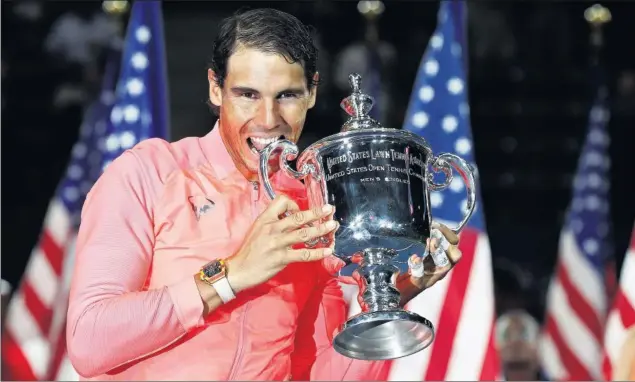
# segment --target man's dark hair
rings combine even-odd
[[[228,60],[239,45],[268,53],[280,54],[290,63],[299,63],[303,67],[309,89],[317,84],[313,78],[317,70],[317,63],[318,51],[313,42],[312,29],[290,14],[274,9],[262,8],[238,12],[232,16],[223,20],[217,37],[213,46],[212,56],[208,67],[215,72],[217,84],[222,87],[226,78]]]

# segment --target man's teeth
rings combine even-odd
[[[280,135],[279,137],[267,138],[254,137],[250,137],[251,147],[252,151],[256,152],[254,153],[258,153],[261,151],[270,144],[276,141],[281,138]]]
[[[265,138],[251,137],[252,142],[257,144],[260,145],[265,146],[270,144],[278,140],[279,137],[269,138]]]

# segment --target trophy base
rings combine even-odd
[[[379,311],[362,313],[351,318],[340,328],[333,341],[334,349],[339,353],[350,358],[362,360],[389,360],[404,357],[420,351],[428,347],[434,339],[434,329],[431,322],[415,313],[399,309],[400,310]]]

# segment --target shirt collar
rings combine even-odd
[[[217,120],[212,130],[206,135],[200,139],[200,144],[204,154],[210,165],[215,171],[218,176],[221,180],[237,170],[233,160],[227,150],[220,134],[219,121]]]

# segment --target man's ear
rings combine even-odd
[[[222,90],[217,81],[216,80],[216,76],[215,72],[210,69],[208,69],[209,95],[209,99],[211,103],[215,106],[220,107],[222,103]]]
[[[320,73],[316,72],[313,77],[312,84],[310,84],[310,90],[309,88],[310,94],[309,103],[308,107],[309,109],[313,108],[316,102],[317,90],[318,86],[317,85],[319,82],[319,74]]]

